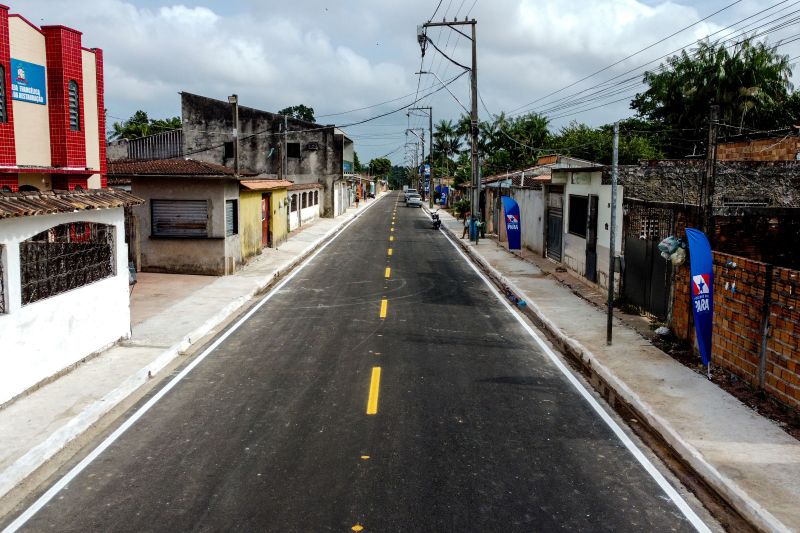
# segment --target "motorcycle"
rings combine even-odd
[[[440,216],[439,218],[438,212],[434,212],[431,214],[432,222],[432,226],[434,230],[436,230],[440,229],[441,223]]]

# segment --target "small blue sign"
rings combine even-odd
[[[423,174],[425,178],[430,178],[431,172],[431,168],[430,164],[427,164],[427,163],[423,165]]]
[[[708,367],[712,353],[713,309],[713,260],[711,248],[705,233],[693,228],[687,228],[686,232],[690,253],[691,291],[695,326],[697,341],[702,361]]]
[[[353,171],[353,163],[349,161],[343,161],[343,169],[344,173],[352,173]]]
[[[506,196],[501,196],[504,210],[508,241],[510,250],[517,250],[521,249],[521,240],[520,213],[519,206],[513,198]]]
[[[46,71],[44,66],[31,63],[11,58],[11,77],[12,99],[41,105],[45,105],[47,93],[46,86]]]

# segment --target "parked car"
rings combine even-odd
[[[416,206],[422,208],[422,200],[420,194],[410,194],[406,196],[406,207]]]

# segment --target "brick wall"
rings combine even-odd
[[[782,136],[765,139],[738,141],[740,142],[719,143],[717,152],[718,161],[735,160],[764,161],[795,160],[797,154],[800,150],[800,138],[795,133]]]
[[[800,290],[800,272],[783,268],[775,268],[773,274],[773,283],[769,318],[770,328],[766,348],[766,366],[765,389],[785,403],[800,408],[800,309],[800,298],[797,294]]]
[[[712,361],[714,365],[724,368],[755,387],[761,387],[779,401],[794,408],[800,408],[800,299],[800,272],[714,251],[714,320],[712,346]],[[673,290],[674,299],[670,326],[677,337],[694,343],[694,327],[692,315],[690,289],[690,269],[688,264],[676,269]],[[764,340],[765,372],[762,384],[759,368]],[[765,318],[768,326],[766,340],[763,334]]]

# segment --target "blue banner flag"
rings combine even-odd
[[[693,228],[687,228],[686,232],[690,251],[690,259],[691,289],[696,336],[701,357],[703,362],[707,367],[710,363],[712,347],[713,305],[713,261],[711,248],[705,233]]]
[[[508,196],[501,196],[505,215],[505,219],[509,248],[510,250],[517,249],[521,249],[521,239],[520,216],[519,206],[514,199]]]

